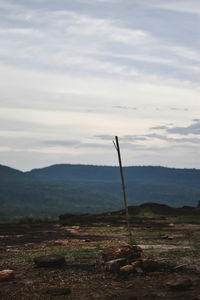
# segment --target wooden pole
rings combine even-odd
[[[113,142],[118,154],[118,157],[120,169],[121,179],[123,192],[124,202],[126,214],[126,218],[127,224],[129,235],[129,241],[131,244],[132,240],[132,235],[131,231],[130,218],[128,210],[127,199],[126,194],[125,183],[123,171],[121,156],[119,143],[118,136],[115,136],[115,143],[113,140]]]

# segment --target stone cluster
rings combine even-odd
[[[123,245],[124,246],[110,247],[105,248],[102,252],[102,262],[103,268],[107,271],[114,273],[124,274],[136,273],[140,274],[144,272],[157,272],[163,269],[165,266],[161,263],[155,260],[144,258],[142,255],[142,250],[139,246],[135,246]]]

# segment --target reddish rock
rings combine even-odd
[[[127,275],[134,272],[135,270],[133,265],[126,265],[120,268],[120,274]]]
[[[140,247],[136,246],[120,246],[116,247],[109,247],[105,248],[102,252],[102,257],[105,262],[112,260],[118,259],[119,258],[123,258],[127,260],[128,261],[130,261],[141,257],[141,254],[142,250]]]
[[[6,281],[10,280],[14,278],[15,271],[13,270],[4,270],[0,271],[0,281]]]
[[[35,264],[39,267],[56,267],[61,266],[65,264],[65,258],[66,257],[55,254],[50,254],[50,255],[35,257],[34,260]]]
[[[141,267],[141,261],[138,260],[133,262],[130,264],[134,266],[134,268]]]
[[[192,284],[192,281],[188,278],[177,278],[179,279],[174,279],[167,282],[167,286],[174,290],[183,290],[191,288]]]

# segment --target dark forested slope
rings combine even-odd
[[[159,167],[147,166],[134,166],[132,167],[124,167],[124,172],[126,184],[128,200],[130,205],[139,204],[146,202],[151,202],[164,203],[173,206],[178,206],[187,205],[196,206],[199,198],[200,200],[200,170],[194,169],[180,169]],[[121,197],[121,185],[119,167],[103,166],[73,165],[64,164],[59,165],[55,165],[40,169],[34,169],[29,174],[43,178],[47,178],[52,180],[56,180],[66,182],[72,182],[88,188],[100,191],[104,191],[117,197]]]
[[[39,169],[35,169],[29,172],[23,172],[4,166],[0,166],[0,202],[1,206],[0,215],[0,220],[7,219],[20,218],[24,216],[31,216],[35,217],[46,216],[54,217],[63,213],[95,213],[112,210],[119,210],[123,205],[119,167],[77,165],[61,164]],[[192,169],[175,169],[159,167],[146,166],[148,167],[125,167],[124,169],[128,201],[129,205],[137,205],[146,202],[154,202],[166,204],[173,206],[181,206],[185,205],[196,206],[200,196],[200,170]]]
[[[75,181],[119,181],[119,167],[105,166],[79,165],[59,164],[39,169],[34,169],[26,174],[29,174],[60,180]],[[130,181],[149,182],[159,184],[185,184],[195,186],[199,186],[200,182],[200,170],[194,169],[180,169],[160,167],[148,166],[135,166],[131,167],[124,167],[124,172],[126,180]]]

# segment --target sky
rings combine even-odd
[[[106,165],[118,165],[117,154],[112,142],[115,136],[119,136],[123,165],[157,165],[180,168],[200,168],[200,14],[200,0],[194,0],[61,0],[0,0],[0,164],[6,165],[22,170],[28,170],[59,163]]]

